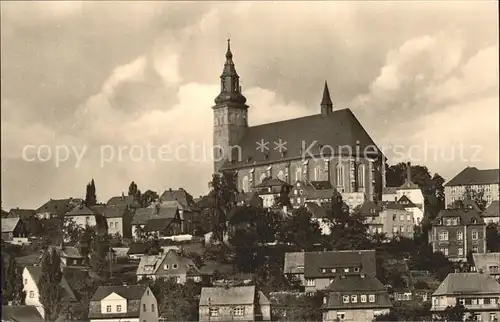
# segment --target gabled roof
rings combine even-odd
[[[1,218],[2,233],[13,232],[16,227],[20,221],[20,218]]]
[[[471,209],[479,213],[481,213],[482,212],[478,205],[477,204],[474,200],[466,199],[461,201],[463,207],[469,209]]]
[[[59,285],[63,290],[63,299],[69,301],[74,302],[72,301],[77,301],[77,299],[73,291],[68,283],[66,279],[63,275]],[[29,272],[33,279],[38,288],[39,286],[39,282],[43,275],[42,272],[42,267],[40,266],[26,266],[25,269]]]
[[[109,218],[121,218],[125,216],[128,212],[128,210],[127,206],[123,205],[117,205],[113,206],[110,206],[103,209],[102,214],[104,217]]]
[[[355,273],[356,274],[376,275],[375,254],[375,250],[346,250],[344,251],[331,251],[309,252],[305,253],[305,269],[304,274],[305,278],[328,278],[347,274],[337,269],[340,268],[350,268],[359,267],[361,271],[346,273],[349,274]],[[331,272],[331,268],[337,268],[335,272]],[[322,272],[324,268],[326,272]]]
[[[7,322],[42,322],[45,320],[41,316],[36,307],[29,305],[24,305],[12,306],[2,305],[2,321]]]
[[[406,195],[402,195],[400,199],[396,201],[398,204],[406,206],[404,207],[406,208],[413,208],[417,207]]]
[[[192,196],[188,193],[183,188],[179,188],[178,190],[169,189],[164,191],[160,197],[160,201],[178,201],[183,207],[186,211],[190,211],[197,210],[198,208]]]
[[[60,256],[63,257],[75,259],[80,259],[84,258],[82,254],[80,252],[77,247],[69,246],[64,246],[61,248],[60,246],[56,246],[54,247]]]
[[[125,286],[99,286],[94,294],[91,299],[91,301],[100,301],[108,296],[113,293],[115,293],[128,300],[140,300],[148,287],[147,285],[135,285]]]
[[[97,205],[89,207],[96,215],[104,215],[104,213],[107,207],[108,206],[100,204],[98,205]]]
[[[326,290],[330,292],[357,292],[355,291],[364,292],[376,292],[385,291],[383,284],[374,276],[348,275],[337,278],[328,286]]]
[[[484,224],[484,220],[478,212],[473,210],[465,209],[446,209],[440,211],[434,222],[436,222],[441,219],[445,218],[454,217],[459,217],[461,222],[460,221],[460,225],[480,224]]]
[[[21,219],[27,219],[34,216],[36,212],[35,210],[31,209],[24,209],[14,208],[10,210],[8,214],[8,217],[17,217]]]
[[[309,147],[314,141],[318,142],[309,150],[313,154],[320,154],[322,146],[328,145],[336,152],[343,152],[338,147],[347,146],[354,147],[359,143],[360,151],[372,152],[376,155],[382,154],[350,109],[332,111],[329,115],[319,114],[255,126],[248,128],[238,144],[241,149],[241,160],[228,161],[224,163],[222,170],[236,169],[292,160],[302,159],[302,145]],[[276,149],[270,149],[263,153],[256,149],[256,142],[263,140],[269,142],[278,142],[280,139],[287,142],[287,151],[283,154]]]
[[[389,201],[391,202],[383,202],[381,203],[383,210],[388,209],[392,210],[396,210],[407,211],[405,210],[406,206],[405,205],[397,203],[398,202]]]
[[[66,216],[94,216],[95,214],[90,208],[84,205],[81,205],[74,207],[72,210],[67,213],[66,212]]]
[[[136,209],[136,211],[132,221],[132,224],[146,225],[150,219],[167,218],[176,218],[179,212],[177,207],[154,207],[150,208],[142,208]]]
[[[494,252],[490,253],[473,253],[473,258],[476,270],[479,272],[480,270],[485,274],[491,274],[490,270],[489,272],[489,267],[492,266],[500,267],[500,252],[492,253]],[[500,271],[496,273],[500,275]]]
[[[167,229],[170,224],[176,219],[172,218],[153,218],[148,220],[143,230],[145,232],[162,232],[166,229]]]
[[[108,206],[124,205],[136,208],[140,207],[140,203],[136,200],[134,196],[127,196],[123,195],[121,196],[117,196],[110,198],[106,204]]]
[[[201,292],[199,304],[200,306],[217,305],[248,305],[255,304],[256,292],[255,286],[237,286],[228,288],[222,287],[203,287]]]
[[[305,253],[303,252],[293,252],[289,253],[285,253],[284,266],[284,273],[287,274],[303,274],[304,272],[305,260]]]
[[[407,179],[405,179],[405,182],[397,189],[400,190],[411,190],[420,189],[420,187],[418,185]]]
[[[369,200],[367,200],[363,202],[363,203],[359,208],[359,214],[363,216],[377,216],[383,209],[382,205],[373,201]]]
[[[432,296],[436,296],[465,294],[469,295],[478,294],[484,295],[485,294],[500,294],[500,284],[490,275],[478,273],[450,273],[432,295]]]
[[[500,182],[499,169],[480,170],[475,167],[467,167],[444,185],[446,186],[474,185],[497,184]]]
[[[36,210],[37,213],[50,213],[58,215],[63,215],[74,208],[77,205],[83,203],[83,200],[79,198],[68,198],[66,199],[51,199],[46,203]]]
[[[482,214],[482,217],[499,217],[500,215],[500,204],[499,200],[493,200],[490,205],[486,208]]]

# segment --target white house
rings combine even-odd
[[[87,226],[96,226],[96,219],[95,212],[89,208],[84,205],[80,205],[75,207],[70,211],[65,214],[65,218],[67,218],[73,220],[75,224],[81,227],[81,228],[85,228]]]
[[[22,275],[24,288],[23,289],[26,294],[25,301],[25,305],[31,306],[35,306],[40,313],[41,317],[45,317],[43,306],[40,302],[39,283],[42,277],[42,268],[39,266],[26,266],[23,271]],[[73,292],[65,278],[63,276],[59,286],[63,291],[63,301],[76,302],[77,300]]]
[[[89,305],[89,318],[91,322],[119,322],[117,321],[126,322],[158,322],[158,305],[157,300],[150,288],[146,285],[136,285],[128,286],[124,285],[122,286],[101,286],[97,289],[92,298]]]

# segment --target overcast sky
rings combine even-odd
[[[230,35],[235,63],[248,104],[250,125],[318,113],[323,84],[327,79],[336,108],[350,107],[377,144],[386,150],[391,163],[406,161],[411,152],[413,164],[421,164],[449,179],[468,164],[482,168],[498,168],[499,141],[498,52],[498,10],[496,1],[298,2],[68,2],[7,2],[1,1],[1,122],[2,196],[3,208],[19,207],[36,208],[50,198],[84,197],[86,183],[94,177],[99,202],[126,191],[131,180],[143,191],[183,187],[196,196],[207,192],[212,166],[209,160],[165,161],[129,156],[126,149],[119,159],[118,148],[124,147],[168,144],[173,147],[183,144],[211,145],[213,100],[218,93],[227,39]],[[77,151],[87,147],[79,164],[73,151],[67,161],[56,166],[53,153],[47,162],[23,160],[23,148],[29,145],[66,146]],[[107,157],[114,151],[114,160],[101,166],[101,146],[106,146]],[[27,149],[26,158],[36,158],[36,149]],[[404,155],[392,154],[395,145]],[[427,145],[427,156],[421,151]]]

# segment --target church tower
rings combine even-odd
[[[239,77],[236,71],[230,46],[230,40],[228,40],[226,59],[221,77],[221,89],[220,94],[214,99],[215,105],[212,107],[214,112],[213,145],[214,169],[214,173],[218,172],[225,161],[239,158],[238,152],[239,150],[236,146],[248,127],[248,107],[246,104],[246,98],[242,95],[239,83]]]

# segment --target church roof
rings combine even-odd
[[[351,151],[355,154],[357,144],[359,144],[360,151],[364,151],[374,157],[383,155],[350,109],[340,109],[326,115],[320,114],[249,127],[238,144],[241,148],[241,160],[226,161],[221,170],[239,169],[300,159],[304,156],[309,157],[308,152],[319,157],[321,150],[325,154],[333,151],[337,156],[339,152],[343,154],[350,152],[345,146],[351,147]],[[286,142],[285,147],[281,152],[274,148],[281,138],[281,142]],[[257,142],[269,142],[263,152],[258,147]],[[304,151],[301,150],[304,145]]]

